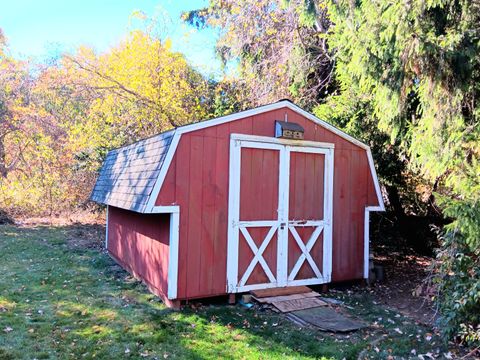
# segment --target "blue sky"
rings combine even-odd
[[[162,37],[169,37],[172,41],[172,48],[185,54],[189,62],[205,74],[219,75],[220,63],[215,57],[214,50],[216,34],[210,29],[198,31],[182,23],[179,17],[182,11],[200,8],[207,5],[208,0],[64,0],[0,0],[0,26],[7,38],[10,49],[14,56],[23,58],[32,57],[39,62],[51,56],[66,51],[72,51],[79,45],[89,45],[101,52],[118,43],[129,31],[139,26],[139,21],[131,18],[133,11],[143,11],[148,17],[157,16],[163,20]]]

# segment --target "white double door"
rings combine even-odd
[[[263,137],[233,134],[231,139],[230,156],[228,252],[227,257],[227,292],[232,293],[264,288],[320,284],[329,282],[331,278],[332,242],[333,161],[334,157],[333,145],[315,142],[282,140]]]

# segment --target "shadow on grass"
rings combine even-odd
[[[334,335],[307,328],[299,328],[281,316],[270,312],[260,312],[238,306],[228,306],[217,299],[206,301],[200,306],[187,307],[179,312],[168,309],[140,283],[119,267],[102,249],[104,228],[98,226],[75,225],[59,227],[40,227],[22,228],[11,226],[0,226],[0,270],[5,275],[0,278],[0,341],[0,358],[92,358],[109,359],[117,357],[140,358],[182,358],[199,359],[222,358],[356,358],[371,340],[365,331],[344,335]]]
[[[334,338],[321,337],[310,330],[300,330],[276,315],[265,313],[261,314],[238,307],[213,304],[195,309],[187,308],[181,311],[173,311],[167,308],[139,282],[131,277],[110,259],[101,249],[101,237],[90,234],[103,234],[103,229],[97,227],[87,228],[83,225],[81,229],[76,226],[23,228],[12,226],[0,226],[0,270],[5,274],[0,279],[0,307],[3,301],[12,305],[0,312],[0,358],[112,358],[116,357],[143,358],[194,358],[198,359],[221,358],[319,358],[324,356],[336,358],[350,358],[358,352],[358,346],[350,344],[339,350]],[[72,242],[71,238],[80,234],[91,241],[78,240]]]

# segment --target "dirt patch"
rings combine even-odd
[[[379,303],[391,307],[421,323],[428,325],[434,325],[437,315],[434,305],[431,300],[433,294],[425,286],[425,280],[429,275],[429,269],[432,262],[431,258],[414,254],[390,253],[386,255],[377,254],[375,257],[374,263],[383,267],[384,271],[384,281],[371,284],[370,290]]]
[[[104,247],[105,231],[105,227],[101,225],[85,225],[81,224],[79,225],[73,226],[67,230],[67,245],[72,248],[76,248],[101,249]]]
[[[55,215],[56,216],[34,217],[15,217],[15,223],[20,226],[27,227],[33,227],[41,225],[50,226],[59,226],[82,225],[98,225],[105,224],[105,212],[77,211],[77,212]]]

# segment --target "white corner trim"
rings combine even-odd
[[[178,273],[179,251],[179,231],[180,215],[180,211],[178,205],[176,211],[170,213],[170,219],[169,254],[168,270],[167,281],[167,295],[168,299],[173,300],[177,298],[178,282]]]
[[[366,150],[367,152],[367,157],[370,169],[376,192],[378,203],[379,205],[373,210],[380,211],[385,211],[384,203],[382,195],[378,178],[370,147]]]
[[[237,285],[238,277],[239,233],[239,225],[234,222],[239,218],[240,181],[240,174],[241,152],[240,142],[232,139],[230,141],[229,168],[229,180],[228,203],[228,216],[227,247],[227,278],[226,293],[235,293]]]
[[[106,218],[105,241],[105,248],[108,252],[108,242],[109,230],[108,232],[109,226],[109,205],[107,205],[106,208]]]
[[[369,276],[369,266],[370,244],[370,211],[384,211],[383,204],[382,202],[382,206],[369,206],[365,208],[364,217],[364,278],[368,280]]]
[[[333,210],[334,204],[333,200],[334,190],[334,168],[335,158],[333,147],[325,157],[325,176],[324,174],[326,184],[324,186],[324,200],[325,198],[324,216],[327,220],[327,224],[324,228],[324,239],[325,245],[323,262],[324,260],[324,269],[326,280],[327,282],[331,282],[333,255]]]
[[[369,240],[370,242],[369,235],[369,218],[370,212],[366,207],[364,215],[364,278],[368,280],[369,278],[369,255],[370,247]]]
[[[260,114],[266,112],[283,108],[288,108],[341,137],[367,151],[368,160],[372,177],[375,187],[380,208],[384,210],[384,205],[377,174],[375,168],[372,157],[370,147],[328,123],[302,109],[289,101],[285,100],[279,102],[244,111],[229,115],[180,127],[176,129],[168,151],[161,168],[160,172],[145,209],[144,213],[151,213],[157,199],[167,173],[169,169],[180,140],[182,134],[210,127]],[[279,139],[269,138],[271,142],[276,140],[283,141]]]
[[[157,199],[159,194],[165,178],[170,167],[175,153],[180,139],[180,135],[176,129],[174,134],[165,158],[162,165],[154,187],[151,193],[147,204],[144,213],[152,213],[155,207],[155,203]]]

